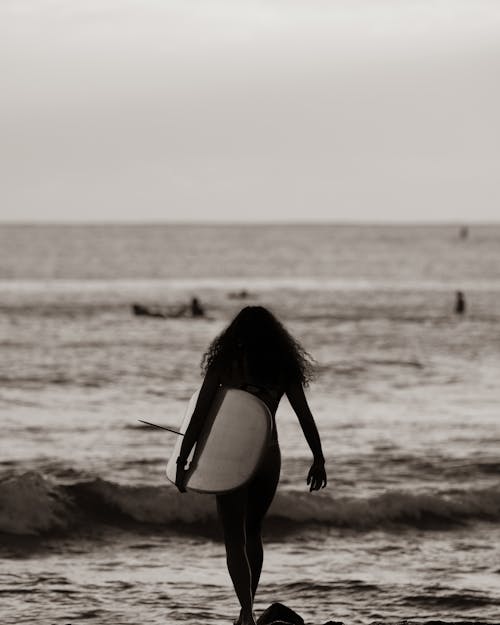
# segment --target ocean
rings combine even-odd
[[[0,619],[2,624],[229,624],[239,611],[228,574],[212,496],[179,493],[165,478],[165,467],[176,436],[141,425],[137,419],[178,426],[189,397],[201,382],[200,360],[207,346],[244,304],[269,306],[317,361],[317,376],[306,392],[323,441],[329,481],[326,489],[311,495],[305,483],[311,456],[295,416],[284,398],[276,416],[283,461],[280,485],[265,528],[265,562],[255,607],[258,614],[273,601],[285,603],[314,625],[330,619],[355,624],[402,619],[500,622],[500,226],[470,226],[467,237],[459,237],[459,226],[331,225],[4,225],[0,226]],[[196,296],[206,306],[206,318],[160,318],[132,315],[132,303],[170,312]],[[465,292],[466,314],[454,314],[455,291]]]

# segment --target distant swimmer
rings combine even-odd
[[[190,304],[191,314],[192,317],[201,317],[205,315],[205,311],[203,307],[197,297],[193,297]]]
[[[228,297],[231,299],[247,299],[250,295],[250,293],[245,289],[241,289],[243,290],[228,293]]]
[[[199,318],[205,316],[205,310],[197,297],[193,297],[189,304],[184,304],[180,306],[168,306],[164,307],[156,306],[148,306],[136,303],[132,304],[132,311],[135,316],[140,316],[167,319],[172,319],[184,317],[191,318]]]
[[[454,312],[459,315],[461,315],[465,314],[466,308],[465,296],[463,292],[461,291],[456,291],[455,300],[455,305]]]
[[[166,318],[166,315],[161,311],[156,308],[153,308],[136,303],[132,305],[132,311],[134,315],[139,316],[144,316],[160,318]]]

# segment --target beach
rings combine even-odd
[[[265,561],[255,608],[258,614],[276,600],[295,610],[311,625],[332,620],[355,624],[397,620],[500,622],[500,390],[500,226],[470,226],[468,239],[460,239],[457,226],[141,225],[1,226],[0,231],[0,402],[0,584],[2,625],[37,623],[149,624],[171,623],[219,625],[232,622],[238,611],[228,574],[212,496],[181,494],[165,478],[165,467],[176,436],[139,424],[138,419],[178,427],[190,396],[201,383],[200,360],[207,346],[244,304],[269,306],[318,362],[317,376],[306,392],[323,441],[329,481],[324,492],[309,494],[305,481],[311,458],[296,418],[284,398],[276,416],[283,463],[280,484],[265,529]],[[170,309],[197,296],[206,309],[206,318],[150,318],[132,314],[133,303]],[[455,291],[465,293],[466,313],[454,314]]]

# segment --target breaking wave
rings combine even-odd
[[[172,485],[125,485],[98,479],[61,484],[34,471],[22,475],[5,478],[0,483],[0,532],[9,534],[32,535],[69,531],[84,524],[87,528],[104,523],[110,525],[125,523],[169,525],[181,531],[203,524],[215,525],[216,513],[214,498],[190,493],[181,496]],[[332,498],[323,493],[312,495],[303,492],[289,491],[278,493],[270,511],[271,528],[288,524],[298,531],[305,531],[309,526],[318,524],[355,530],[390,529],[396,525],[427,529],[448,528],[471,521],[500,521],[500,489],[478,490],[465,490],[448,495],[437,493],[417,494],[401,491],[392,491],[366,498]]]

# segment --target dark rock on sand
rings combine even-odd
[[[273,603],[264,611],[257,621],[257,625],[304,625],[304,619],[294,611],[281,603]],[[345,625],[341,622],[333,621],[329,621],[323,625]]]
[[[261,615],[257,621],[257,625],[304,625],[304,621],[295,611],[280,603],[272,603]]]

